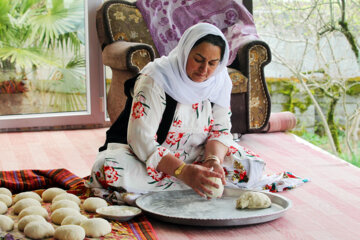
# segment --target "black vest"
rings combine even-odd
[[[98,149],[102,151],[107,149],[107,143],[118,143],[127,144],[127,130],[131,111],[132,103],[133,99],[131,95],[131,91],[134,87],[137,80],[140,74],[139,74],[134,77],[127,80],[124,85],[124,91],[127,98],[124,110],[121,113],[117,119],[112,125],[106,133],[106,141],[104,145]],[[157,131],[157,142],[161,145],[165,140],[168,132],[171,126],[177,103],[172,97],[165,93],[166,95],[166,106],[162,118]]]

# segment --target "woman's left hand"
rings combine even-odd
[[[226,183],[225,178],[225,174],[224,170],[222,166],[218,161],[214,160],[209,160],[205,162],[202,165],[208,168],[213,168],[213,171],[221,174],[222,177],[221,178],[223,185],[227,184]]]

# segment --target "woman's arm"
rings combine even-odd
[[[212,191],[205,186],[208,185],[218,188],[219,186],[208,179],[210,177],[216,177],[220,178],[222,177],[220,173],[213,171],[209,168],[201,165],[195,164],[186,164],[182,169],[180,174],[176,176],[175,172],[178,168],[184,164],[184,162],[174,156],[173,154],[169,153],[161,159],[157,167],[157,170],[176,177],[192,188],[201,196],[205,197],[205,193],[212,194]]]
[[[203,166],[207,167],[208,168],[213,168],[213,172],[214,171],[220,174],[221,174],[222,183],[225,185],[225,174],[222,165],[224,161],[225,156],[228,151],[228,147],[226,146],[222,143],[216,140],[211,140],[206,143],[205,150],[204,161]]]

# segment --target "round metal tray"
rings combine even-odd
[[[254,224],[266,222],[279,218],[290,208],[292,204],[290,200],[277,194],[262,192],[271,198],[271,207],[263,209],[236,209],[236,200],[244,190],[225,188],[223,197],[219,199],[205,199],[198,195],[192,190],[171,191],[163,192],[155,192],[147,194],[137,198],[136,203],[138,207],[151,216],[160,220],[178,224],[202,226],[234,226]]]

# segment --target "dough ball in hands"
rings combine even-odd
[[[212,186],[208,185],[206,185],[207,188],[212,191],[212,194],[204,193],[210,198],[221,198],[222,195],[224,190],[224,187],[222,183],[221,178],[213,177],[209,177],[208,179],[213,182],[217,184],[219,187],[220,188],[216,188]]]
[[[260,192],[254,192],[249,191],[242,193],[236,202],[236,208],[241,209],[248,208],[252,209],[267,208],[271,206],[271,201],[269,197],[265,194]]]
[[[9,189],[2,187],[0,187],[0,194],[4,194],[12,198],[12,193]]]
[[[90,218],[92,219],[88,219],[82,222],[80,226],[84,228],[85,232],[87,237],[100,237],[105,235],[111,232],[111,225],[107,220],[100,218]]]
[[[54,198],[58,195],[64,193],[66,193],[67,192],[63,189],[55,187],[51,188],[49,188],[45,190],[42,194],[42,198],[44,202],[52,202],[53,198]]]
[[[45,218],[41,217],[43,216],[37,215],[28,215],[19,220],[18,225],[18,230],[20,231],[24,231],[24,229],[28,223],[38,221],[46,222]]]
[[[51,219],[54,224],[60,225],[64,218],[68,216],[70,216],[81,215],[79,211],[75,209],[71,208],[60,208],[56,210],[51,214]]]
[[[85,211],[93,213],[97,211],[95,210],[102,207],[104,207],[108,206],[107,202],[103,199],[98,197],[90,197],[86,199],[83,204],[83,207]]]
[[[0,201],[6,204],[8,208],[9,207],[12,205],[12,197],[7,196],[9,195],[4,194],[0,194]]]
[[[54,235],[54,231],[55,231],[52,225],[48,222],[39,221],[36,221],[28,223],[24,229],[24,232],[25,236],[34,239],[42,239],[51,237]]]
[[[8,209],[7,205],[3,202],[0,201],[0,214],[2,214],[6,213]]]
[[[26,216],[29,215],[39,215],[46,219],[48,218],[48,213],[46,209],[40,206],[31,206],[26,208],[25,208],[18,214],[19,219],[21,219]]]
[[[62,200],[61,200],[54,202],[51,206],[51,210],[52,212],[58,209],[63,208],[72,208],[76,210],[80,211],[80,209],[79,205],[75,202],[70,200],[64,199]]]
[[[31,206],[41,206],[41,203],[38,201],[32,198],[24,198],[26,199],[22,199],[15,203],[13,210],[14,214],[18,214],[24,209]]]
[[[72,216],[69,216],[65,217],[61,223],[61,225],[81,225],[82,222],[88,219],[86,216],[82,215],[76,215]]]
[[[64,200],[64,199],[73,201],[77,203],[79,206],[81,202],[81,201],[79,197],[73,194],[69,193],[64,193],[57,195],[52,201],[52,203],[55,203],[57,201]]]
[[[81,227],[77,225],[65,225],[57,228],[55,231],[54,237],[57,239],[62,240],[83,240],[85,237],[85,230]]]
[[[41,198],[38,194],[34,192],[29,191],[27,192],[22,192],[18,194],[14,197],[14,203],[15,203],[22,199],[27,198],[32,198],[40,202],[41,202],[42,199]]]
[[[14,226],[14,221],[9,217],[5,215],[0,215],[0,230],[3,231],[7,232],[13,230]]]

